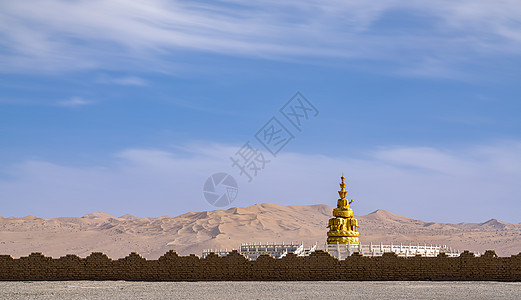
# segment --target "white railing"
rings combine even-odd
[[[261,255],[266,254],[278,258],[286,257],[288,253],[293,253],[299,256],[307,256],[318,250],[322,250],[339,259],[343,259],[356,253],[366,256],[374,257],[381,256],[385,253],[393,252],[402,257],[413,257],[418,255],[426,257],[435,257],[441,253],[445,253],[448,257],[456,257],[460,255],[460,251],[448,247],[444,245],[410,244],[406,245],[400,244],[372,244],[324,244],[319,246],[316,242],[311,248],[304,248],[303,242],[297,243],[289,243],[291,244],[261,243],[243,243],[238,251],[246,257],[255,260]],[[231,251],[219,249],[204,249],[202,255],[203,259],[211,253],[215,253],[219,256],[227,256]]]
[[[211,253],[217,254],[219,256],[227,256],[231,251],[226,250],[228,249],[221,250],[223,249],[204,249],[202,253],[202,258],[205,258]],[[232,250],[234,250],[233,248]]]
[[[402,257],[412,257],[418,255],[428,257],[434,257],[444,252],[448,257],[455,257],[460,255],[460,251],[449,248],[445,245],[409,244],[410,245],[396,244],[375,244],[369,243],[371,244],[360,244],[356,245],[348,244],[325,244],[317,250],[322,250],[326,251],[336,258],[342,259],[352,255],[356,252],[364,256],[381,256],[385,253],[392,252]]]
[[[304,247],[303,242],[286,244],[283,242],[278,244],[274,242],[272,244],[268,243],[242,243],[240,249],[239,247],[239,252],[248,258],[256,260],[260,255],[266,254],[272,256],[276,258],[281,258],[285,256],[289,253],[294,253],[301,256],[305,251]],[[231,251],[219,249],[204,249],[202,255],[203,258],[207,257],[210,253],[214,253],[220,256],[225,256]]]
[[[248,258],[253,259],[257,259],[259,256],[264,254],[272,256],[276,258],[280,258],[285,256],[289,253],[293,253],[302,252],[303,248],[303,242],[299,243],[295,243],[285,244],[284,242],[280,244],[273,242],[272,244],[268,243],[263,244],[261,243],[242,243],[239,252],[244,255]]]

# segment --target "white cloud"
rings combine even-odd
[[[82,98],[76,97],[74,97],[67,100],[60,101],[56,103],[56,105],[66,107],[78,107],[93,104],[93,102]]]
[[[327,0],[297,1],[225,1],[209,3],[186,1],[139,0],[135,1],[109,0],[81,0],[77,1],[49,0],[44,2],[28,1],[5,1],[0,4],[0,44],[4,49],[0,54],[1,68],[4,72],[37,69],[50,71],[92,68],[128,69],[137,66],[170,72],[172,66],[165,61],[165,56],[181,59],[187,50],[273,59],[326,58],[360,58],[387,61],[405,65],[404,71],[416,74],[425,74],[433,70],[442,77],[453,62],[467,61],[471,55],[504,54],[519,55],[518,50],[521,45],[520,25],[521,9],[517,0],[435,1],[407,1],[381,0],[371,2]],[[377,24],[394,12],[406,12],[401,21],[407,22],[409,16],[416,16],[422,26],[412,22],[408,30]]]
[[[146,81],[138,77],[133,76],[129,76],[129,77],[116,78],[112,81],[115,83],[121,85],[128,85],[141,86],[145,86],[147,85]]]
[[[338,157],[282,152],[250,183],[231,166],[230,157],[238,150],[236,146],[216,145],[192,146],[177,148],[173,151],[136,149],[129,149],[116,154],[113,162],[103,166],[82,167],[68,166],[42,161],[29,161],[13,166],[5,172],[8,179],[0,180],[0,199],[11,204],[3,209],[2,215],[25,215],[30,214],[44,216],[80,215],[95,211],[104,211],[117,215],[128,213],[143,216],[176,215],[189,211],[216,209],[204,201],[202,194],[203,184],[207,177],[216,172],[227,172],[239,181],[239,196],[234,205],[244,206],[265,202],[274,202],[282,205],[323,203],[332,205],[336,203],[339,177],[342,171],[346,174],[350,196],[356,201],[353,207],[357,213],[364,214],[380,208],[415,218],[438,221],[483,221],[493,218],[519,223],[521,185],[521,142],[505,142],[494,145],[480,146],[464,149],[443,150],[423,147],[395,147],[376,150],[366,158]]]
[[[104,75],[99,77],[96,81],[96,82],[106,84],[126,85],[127,86],[146,86],[148,85],[147,81],[141,78],[136,76],[114,77],[110,77],[108,76]]]

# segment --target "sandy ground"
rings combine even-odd
[[[0,282],[0,299],[348,299],[497,299],[521,299],[521,283],[483,282],[126,282],[120,281],[112,282],[72,281],[62,282]]]
[[[104,213],[94,213],[81,217],[66,217],[47,219],[32,216],[15,218],[0,217],[0,254],[8,254],[14,257],[26,256],[33,252],[39,252],[56,258],[68,254],[76,254],[84,258],[92,252],[103,252],[113,259],[124,257],[133,252],[137,252],[147,259],[156,259],[171,249],[182,255],[193,253],[200,256],[203,249],[225,248],[230,249],[240,247],[241,242],[281,242],[302,241],[307,245],[317,242],[321,243],[325,241],[327,229],[326,224],[332,213],[332,207],[325,205],[299,206],[281,206],[269,203],[247,207],[203,212],[191,212],[176,217],[140,218],[129,215],[117,217]],[[401,216],[383,210],[379,210],[367,215],[358,216],[360,227],[360,239],[362,243],[444,244],[456,249],[478,252],[493,249],[501,256],[507,256],[521,252],[521,224],[511,224],[492,219],[482,223],[462,223],[458,224],[430,223]]]

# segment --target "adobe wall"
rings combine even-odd
[[[113,260],[102,253],[93,253],[84,259],[74,255],[69,255],[56,259],[44,256],[40,253],[34,253],[26,257],[15,259],[8,255],[0,255],[0,280],[129,280],[152,281],[234,281],[263,280],[267,281],[310,280],[324,281],[329,280],[476,280],[521,281],[521,253],[510,257],[497,257],[494,251],[488,251],[479,258],[466,251],[459,257],[451,258],[441,255],[437,257],[398,257],[392,253],[387,253],[381,257],[352,256],[340,261],[322,251],[313,252],[310,257],[298,257],[291,254],[279,260],[268,256],[261,256],[255,261],[250,261],[236,251],[225,257],[210,255],[204,260],[194,255],[180,257],[172,250],[156,260],[147,260],[135,253],[121,259]]]

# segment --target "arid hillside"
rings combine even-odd
[[[132,252],[137,252],[149,259],[155,259],[172,248],[182,255],[193,253],[200,255],[203,248],[238,248],[241,242],[279,242],[302,241],[308,245],[316,242],[324,243],[327,230],[326,226],[333,208],[326,205],[296,206],[281,206],[269,203],[242,208],[201,212],[191,212],[176,217],[140,218],[130,215],[115,217],[102,212],[89,214],[83,217],[65,217],[46,219],[32,216],[13,218],[0,217],[0,254],[10,254],[16,257],[25,256],[33,252],[41,252],[48,256],[57,257],[67,254],[77,254],[83,257],[95,251],[101,251],[113,258],[123,257]],[[481,223],[462,223],[458,224],[430,223],[401,216],[382,210],[378,210],[367,215],[358,216],[360,227],[360,238],[362,242],[406,244],[411,243],[444,244],[457,249],[483,252],[488,249],[494,249],[501,257],[521,252],[521,224],[505,223],[494,219]]]

